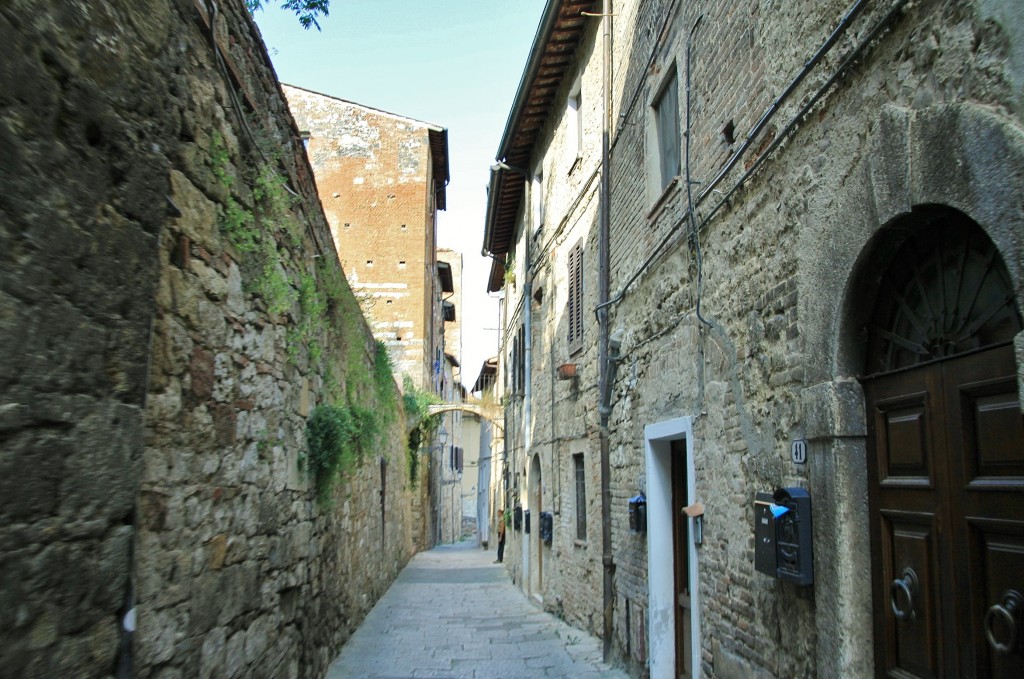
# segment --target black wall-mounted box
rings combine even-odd
[[[549,512],[541,512],[539,515],[539,528],[541,540],[546,544],[551,545],[553,538],[553,515]]]
[[[754,560],[755,570],[773,577],[777,576],[776,532],[775,519],[771,510],[773,499],[772,494],[767,492],[758,492],[755,497],[754,510]]]
[[[647,531],[646,499],[644,495],[640,494],[630,499],[628,504],[629,512],[629,524],[631,532],[642,533]]]
[[[754,508],[755,560],[755,570],[798,585],[813,585],[812,519],[810,494],[800,487],[776,488],[774,493],[759,492],[756,496]]]

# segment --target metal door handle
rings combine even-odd
[[[987,610],[984,620],[984,627],[987,640],[994,651],[1005,654],[1012,652],[1016,645],[1018,625],[1024,601],[1020,593],[1014,590],[1008,590],[1003,593],[1000,603],[994,604]],[[998,635],[995,628],[1000,620],[1005,631],[1005,635]],[[998,636],[1003,636],[1002,640]]]
[[[914,598],[918,591],[919,581],[915,572],[912,568],[908,567],[903,570],[902,578],[893,580],[890,589],[891,606],[894,616],[899,620],[913,620],[916,616],[914,605]]]

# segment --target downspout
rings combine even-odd
[[[526,492],[522,493],[520,501],[525,497],[528,505],[531,500],[529,492],[530,484],[532,433],[532,289],[533,277],[531,263],[531,255],[532,225],[524,222],[525,229],[523,265],[524,265],[523,308],[524,339],[523,344],[524,381],[523,394],[523,435],[524,471],[523,476]],[[523,592],[531,592],[532,576],[531,569],[537,567],[530,560],[530,537],[524,530],[522,543],[523,583]],[[531,507],[535,525],[539,525],[540,507]],[[534,198],[531,185],[531,200]]]
[[[525,280],[523,290],[524,350],[523,432],[524,450],[528,460],[532,443],[532,367],[532,288],[533,276],[530,258],[531,254],[530,242],[532,238],[529,225],[524,242],[524,268]]]
[[[606,303],[609,299],[610,237],[610,137],[612,109],[612,0],[602,0],[603,28],[602,50],[603,64],[603,104],[600,201],[600,217],[598,239],[598,287],[599,307],[597,312],[599,327],[598,361],[599,369],[600,458],[602,535],[603,587],[603,655],[606,662],[610,661],[612,645],[614,618],[613,578],[615,569],[612,553],[610,478],[610,447],[608,425],[610,412],[609,313]]]

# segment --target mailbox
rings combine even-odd
[[[549,512],[541,512],[539,516],[539,527],[541,540],[546,544],[550,545],[552,543],[553,535],[553,515]]]
[[[646,499],[644,495],[640,494],[630,499],[628,504],[629,512],[629,525],[631,532],[640,533],[646,532],[647,528],[646,521]]]
[[[772,513],[773,495],[767,492],[757,492],[754,507],[754,533],[755,539],[754,550],[755,570],[762,573],[776,577],[777,564],[775,527],[775,518]]]
[[[516,506],[513,510],[513,526],[514,530],[519,531],[522,529],[523,511],[520,506]]]
[[[523,513],[524,533],[529,534],[531,533],[531,520],[530,522],[531,514],[531,510],[525,510]]]
[[[811,504],[809,493],[800,487],[777,488],[773,494],[759,492],[755,499],[755,569],[784,581],[800,585],[809,585],[813,583]]]

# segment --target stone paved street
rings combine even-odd
[[[447,545],[416,555],[361,625],[328,670],[327,679],[398,678],[506,679],[539,677],[604,678],[626,677],[625,673],[611,669],[601,661],[601,640],[566,624],[529,602],[522,592],[511,584],[501,565],[493,564],[494,550],[484,551],[469,542],[456,545]]]

